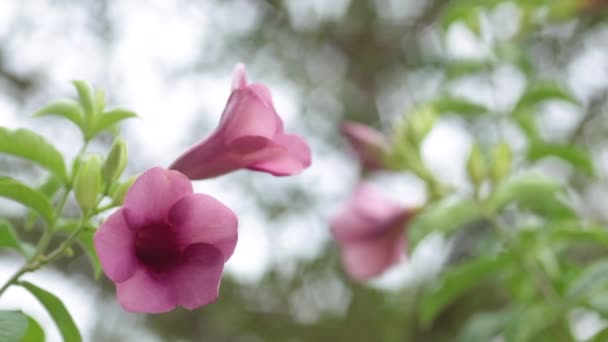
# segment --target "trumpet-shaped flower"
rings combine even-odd
[[[126,194],[122,207],[110,216],[101,226],[94,236],[94,244],[104,272],[116,285],[118,301],[126,310],[134,312],[159,313],[173,310],[177,305],[191,310],[217,300],[223,265],[233,253],[237,240],[237,218],[229,208],[208,195],[194,193],[189,179],[179,172],[160,168],[153,168],[141,175]]]
[[[356,189],[352,197],[341,212],[336,215],[331,222],[331,231],[341,248],[343,265],[351,277],[358,280],[365,280],[378,275],[401,260],[405,253],[405,240],[403,234],[406,224],[413,215],[413,211],[402,207],[386,198],[374,188],[365,184],[360,184]]]
[[[341,133],[346,137],[349,143],[360,162],[364,170],[376,170],[385,168],[383,159],[388,148],[388,144],[385,137],[379,132],[368,126],[354,122],[346,121],[341,123],[340,128]]]
[[[275,110],[270,91],[265,85],[257,83],[248,84],[244,65],[238,64],[235,69],[233,79],[232,92],[222,115],[218,128],[206,139],[195,145],[179,157],[170,167],[186,175],[191,179],[201,179],[210,178],[243,168],[267,172],[276,176],[286,176],[300,173],[311,164],[311,152],[305,141],[297,135],[284,133],[283,122]]]

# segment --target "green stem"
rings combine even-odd
[[[60,246],[59,246],[54,250],[47,256],[42,258],[40,265],[41,266],[48,263],[52,262],[62,255],[65,250],[72,244],[77,237],[79,233],[83,230],[86,225],[86,223],[91,216],[89,211],[82,216],[78,226],[68,237],[67,239],[62,242]]]
[[[83,228],[90,217],[91,213],[83,213],[79,226],[72,233],[58,248],[45,257],[43,255],[49,245],[56,228],[56,221],[49,225],[38,242],[34,254],[28,259],[26,263],[19,268],[0,288],[0,296],[5,292],[8,287],[17,282],[23,274],[34,271],[59,257],[71,244]],[[72,181],[71,179],[65,187],[65,190],[57,206],[57,216],[61,217],[71,191]],[[75,158],[80,158],[84,153],[88,145],[88,140],[81,148]]]

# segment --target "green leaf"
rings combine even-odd
[[[93,91],[88,83],[84,81],[80,80],[74,80],[72,82],[77,91],[81,104],[84,109],[85,118],[85,122],[88,121],[86,118],[90,119],[90,118],[94,117],[96,113],[95,108],[95,101],[93,95]]]
[[[28,320],[28,327],[26,332],[24,336],[20,342],[45,342],[45,335],[44,331],[37,321],[31,317],[26,315]]]
[[[608,284],[608,260],[601,260],[587,267],[581,273],[570,285],[566,292],[566,298],[575,303],[584,298],[593,296],[594,292]]]
[[[573,167],[583,172],[589,176],[595,176],[595,169],[594,164],[589,152],[574,145],[561,144],[555,143],[550,143],[539,141],[532,141],[528,148],[527,158],[532,161],[537,161],[547,157],[556,157],[571,165]]]
[[[84,114],[80,104],[72,100],[60,100],[51,103],[47,105],[35,113],[33,117],[38,117],[42,116],[51,115],[63,117],[70,121],[80,128],[84,135],[85,128],[84,123]]]
[[[96,113],[102,113],[105,109],[106,102],[105,101],[105,93],[102,89],[97,89],[95,92],[95,105]]]
[[[540,135],[534,111],[530,106],[525,108],[520,108],[512,113],[512,117],[515,122],[523,132],[528,139],[528,140],[532,141],[540,139]]]
[[[608,327],[605,327],[595,334],[588,342],[603,342],[608,341]]]
[[[542,214],[546,214],[561,217],[574,216],[573,210],[564,203],[558,197],[564,193],[562,185],[558,182],[548,177],[538,173],[524,173],[512,177],[499,185],[497,187],[488,200],[487,204],[489,212],[495,212],[500,210],[509,204],[513,203],[518,204],[521,208]]]
[[[519,342],[554,341],[562,341],[565,332],[558,328],[565,328],[555,321],[562,313],[553,307],[543,303],[535,303],[521,308],[510,317],[512,318],[508,323],[504,336],[506,341]]]
[[[540,82],[530,86],[521,96],[515,108],[515,110],[537,105],[544,101],[557,100],[568,102],[576,105],[578,102],[574,96],[567,90],[556,83],[546,82]]]
[[[64,342],[79,342],[83,340],[80,333],[71,316],[60,299],[53,294],[29,282],[26,281],[18,283],[23,287],[33,294],[49,313],[55,322],[63,338]]]
[[[502,254],[495,256],[483,256],[452,267],[446,271],[434,288],[424,294],[422,298],[421,309],[421,322],[428,326],[443,309],[464,293],[492,277],[501,273],[504,266],[512,262],[513,258],[510,254]]]
[[[32,131],[25,129],[19,129],[12,131],[6,128],[0,127],[0,153],[4,153],[29,160],[49,170],[64,182],[67,182],[67,174],[63,156],[54,146],[49,143],[41,136]]]
[[[0,248],[10,248],[15,250],[24,255],[26,254],[23,249],[15,231],[11,223],[3,219],[0,219]]]
[[[464,327],[460,336],[460,342],[472,342],[491,341],[501,333],[509,320],[510,320],[514,313],[512,310],[501,310],[503,311],[491,312],[483,312],[477,313],[469,319]]]
[[[461,77],[471,76],[482,73],[486,73],[490,70],[491,66],[490,62],[483,60],[458,60],[451,62],[445,66],[446,77],[450,80],[455,79]]]
[[[109,129],[115,124],[123,120],[131,118],[137,117],[137,114],[131,111],[125,109],[117,108],[105,112],[98,117],[95,122],[94,127],[91,132],[89,136],[93,137],[105,130]]]
[[[24,184],[7,177],[0,177],[0,197],[8,198],[20,203],[34,210],[50,224],[54,222],[55,216],[54,208],[49,200],[45,195],[38,191],[30,188]]]
[[[466,117],[473,117],[488,113],[489,112],[488,108],[480,104],[475,103],[463,97],[444,96],[432,102],[438,113],[454,113],[459,114]]]
[[[575,242],[582,242],[598,244],[602,245],[608,248],[608,231],[603,227],[549,227],[551,230],[551,239],[555,242],[565,242],[572,245]]]
[[[22,312],[18,311],[10,311],[2,310],[0,313],[0,341],[5,342],[18,342],[22,339],[26,332],[28,325],[28,321],[27,317]]]
[[[426,209],[415,217],[414,221],[410,225],[407,231],[408,236],[409,248],[413,251],[418,243],[424,239],[428,235],[434,232],[439,232],[448,235],[453,233],[467,224],[479,220],[483,215],[480,206],[472,200],[467,200],[455,201],[449,200],[440,202]]]
[[[44,183],[43,183],[37,188],[40,192],[44,194],[51,200],[57,192],[61,187],[62,185],[61,181],[52,175],[46,179]]]
[[[473,222],[480,217],[476,209],[478,207],[469,202],[459,202],[453,203],[444,201],[434,205],[426,209],[415,217],[414,221],[410,224],[407,231],[409,247],[413,251],[422,240],[432,233],[437,232],[449,235],[455,232],[459,229],[463,227],[468,223]]]

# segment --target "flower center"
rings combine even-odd
[[[173,228],[169,224],[161,223],[146,226],[137,233],[135,243],[136,255],[141,262],[154,271],[164,271],[177,263],[181,256],[181,252],[177,242]]]

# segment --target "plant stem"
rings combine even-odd
[[[43,256],[50,242],[55,231],[57,219],[51,223],[44,232],[37,244],[34,254],[28,259],[26,263],[15,272],[0,288],[0,296],[5,292],[7,288],[18,281],[23,274],[37,270],[44,265],[53,261],[59,257],[71,244],[84,227],[86,223],[91,216],[92,212],[85,212],[81,217],[79,225],[65,241],[56,249],[47,256]],[[72,189],[72,179],[70,179],[60,200],[57,206],[57,217],[61,217],[70,193]],[[77,154],[75,160],[81,157],[84,153],[88,145],[88,140],[81,148]],[[73,174],[70,178],[73,178]]]
[[[54,250],[47,256],[42,258],[41,264],[40,266],[51,262],[55,260],[62,255],[62,254],[74,241],[77,237],[79,233],[83,230],[87,222],[90,217],[90,212],[87,212],[82,216],[78,226],[68,237],[68,238],[61,243],[61,245]]]

